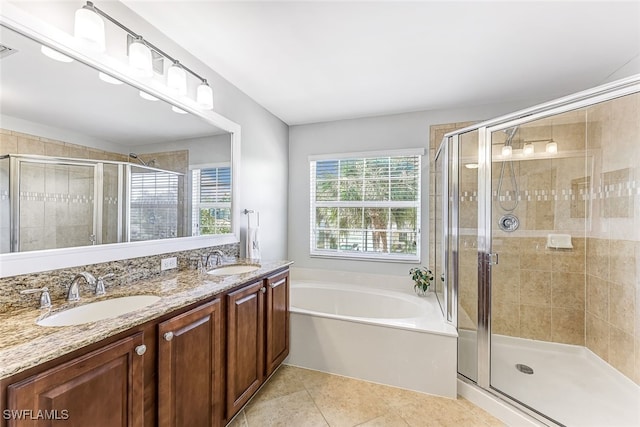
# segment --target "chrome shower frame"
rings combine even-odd
[[[516,400],[491,386],[491,267],[499,262],[492,248],[492,233],[494,225],[492,221],[492,151],[491,136],[493,132],[505,131],[532,121],[582,108],[623,96],[640,92],[640,74],[600,86],[565,97],[470,126],[445,134],[436,153],[436,159],[444,155],[442,177],[443,204],[442,208],[443,222],[442,230],[435,230],[436,239],[442,239],[441,253],[435,255],[443,258],[445,275],[445,300],[442,305],[448,322],[457,326],[457,312],[459,289],[458,255],[459,251],[459,202],[460,135],[470,132],[478,131],[478,228],[477,248],[478,270],[477,275],[478,297],[477,354],[477,377],[475,381],[458,372],[458,379],[473,385],[546,424],[558,425],[556,421]]]

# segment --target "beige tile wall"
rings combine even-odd
[[[640,143],[640,95],[636,94],[600,104],[583,111],[567,113],[532,126],[521,128],[521,137],[527,139],[554,138],[561,150],[587,150],[586,161],[578,158],[557,160],[550,166],[532,160],[518,167],[520,190],[550,188],[579,188],[581,177],[589,176],[588,194],[556,200],[539,200],[535,203],[521,202],[516,212],[521,219],[521,229],[514,233],[494,232],[494,246],[500,257],[500,264],[494,268],[492,278],[492,327],[494,333],[585,346],[640,385]],[[477,317],[477,257],[476,240],[477,202],[471,193],[478,188],[476,171],[461,169],[461,192],[467,190],[472,197],[460,201],[460,305],[473,320]],[[572,233],[574,250],[546,249],[546,233],[551,231]],[[432,157],[444,134],[459,127],[456,123],[431,128]]]
[[[640,385],[640,143],[640,93],[599,104],[588,109],[588,127],[587,148],[597,153],[594,170],[594,189],[592,222],[587,241],[586,268],[587,285],[586,294],[586,346],[628,377]]]

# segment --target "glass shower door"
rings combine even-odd
[[[96,177],[96,166],[88,164],[66,164],[21,160],[19,168],[19,183],[18,220],[16,229],[17,237],[15,241],[21,251],[27,251],[92,245],[96,243],[96,209],[95,205]]]

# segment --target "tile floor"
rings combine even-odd
[[[505,424],[463,398],[456,400],[432,396],[406,390],[300,368],[284,365],[279,369],[230,424],[229,427],[264,427],[271,426],[304,427],[326,426],[335,427],[408,427],[452,426],[459,427],[485,427],[504,426]]]

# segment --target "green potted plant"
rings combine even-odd
[[[429,269],[425,267],[416,267],[410,269],[409,273],[411,276],[413,281],[415,282],[414,287],[415,292],[420,296],[425,296],[430,286],[433,282],[434,278],[433,272]]]

